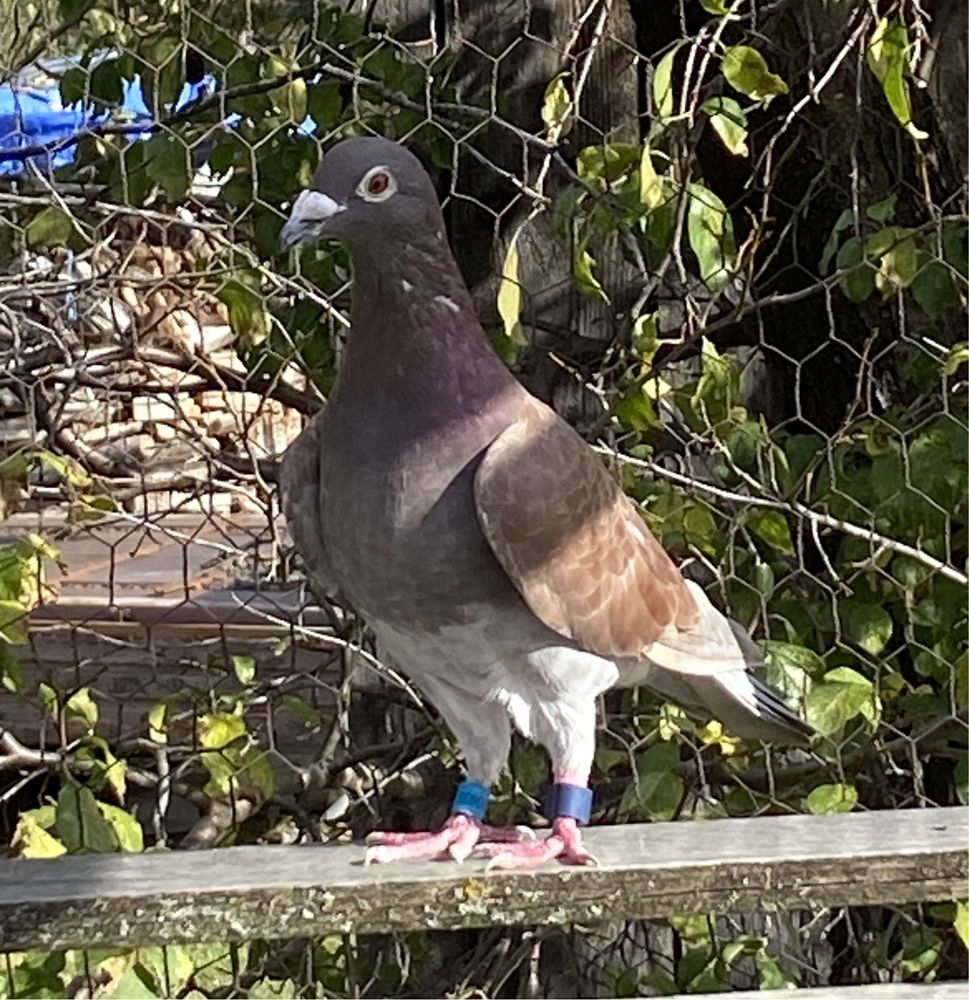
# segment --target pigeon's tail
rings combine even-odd
[[[731,732],[739,736],[790,745],[807,746],[816,732],[785,703],[781,694],[763,682],[751,671],[764,666],[760,651],[743,628],[716,610],[698,586],[687,581],[702,614],[696,629],[666,637],[647,654],[653,665],[646,680],[649,685],[681,704],[690,714],[716,718]]]
[[[808,746],[816,732],[790,708],[777,691],[757,678],[754,674],[744,670],[732,670],[708,677],[691,679],[692,685],[708,709],[723,723],[727,730],[739,735],[782,744]]]

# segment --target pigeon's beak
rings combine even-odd
[[[345,210],[347,206],[318,191],[306,190],[301,193],[294,203],[290,216],[280,232],[279,241],[281,250],[287,250],[296,245],[320,239],[325,235],[326,223],[332,218]]]

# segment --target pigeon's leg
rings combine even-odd
[[[595,860],[583,846],[580,825],[588,822],[592,796],[588,784],[595,748],[595,700],[591,698],[565,704],[553,702],[542,707],[534,716],[535,739],[545,746],[551,757],[554,781],[546,806],[547,814],[552,820],[552,833],[543,840],[484,847],[483,852],[492,856],[487,868],[512,869],[533,867],[555,859],[574,865],[595,864]]]
[[[436,704],[463,749],[467,767],[467,780],[459,787],[452,814],[440,830],[414,833],[375,832],[368,837],[367,863],[385,863],[398,860],[449,858],[459,861],[466,859],[479,842],[504,843],[518,841],[534,835],[524,828],[498,828],[487,825],[482,820],[487,803],[488,790],[496,779],[507,758],[510,746],[510,724],[506,710],[497,703],[476,701],[448,684],[438,681],[430,684],[425,681],[421,685],[430,699]]]

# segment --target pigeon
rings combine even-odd
[[[749,670],[762,661],[747,632],[716,609],[698,584],[685,579],[593,450],[563,419],[521,385],[493,350],[473,310],[471,297],[452,256],[436,191],[416,155],[385,138],[360,136],[342,140],[324,155],[311,185],[296,198],[280,236],[281,249],[327,240],[341,241],[349,251],[354,274],[347,348],[329,401],[288,448],[280,475],[283,509],[297,548],[318,588],[335,590],[367,620],[382,647],[437,708],[462,748],[467,777],[457,788],[450,817],[439,831],[372,834],[367,861],[432,858],[463,860],[481,852],[498,868],[530,867],[554,859],[571,864],[592,863],[580,831],[590,820],[598,696],[616,686],[643,685],[700,718],[715,718],[738,736],[807,746],[814,731]],[[509,755],[512,725],[549,752],[553,781],[544,806],[552,829],[543,839],[526,829],[493,827],[484,822],[490,791]]]

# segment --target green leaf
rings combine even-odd
[[[103,104],[110,106],[117,106],[122,103],[123,95],[123,82],[119,69],[119,61],[115,59],[105,59],[95,66],[90,75],[90,96]]]
[[[795,550],[791,535],[789,526],[784,516],[779,511],[764,509],[755,509],[748,514],[747,522],[752,531],[779,551],[786,555],[793,555]]]
[[[622,426],[630,430],[643,431],[659,425],[659,420],[652,402],[648,395],[644,386],[636,385],[614,406],[613,411]]]
[[[842,246],[837,255],[836,267],[847,272],[840,278],[840,285],[846,297],[853,302],[858,303],[865,301],[875,288],[875,271],[866,261],[864,254],[864,241],[859,237],[852,237]]]
[[[930,260],[923,263],[911,284],[911,291],[917,304],[930,318],[935,319],[947,309],[958,306],[959,299],[950,268],[938,261]]]
[[[953,782],[956,795],[959,802],[964,805],[969,804],[969,757],[963,755],[956,763],[953,776]]]
[[[651,364],[658,346],[658,313],[654,312],[638,316],[632,328],[630,347],[635,356],[645,365]]]
[[[903,959],[901,965],[905,973],[912,974],[925,974],[936,966],[940,958],[943,942],[939,935],[925,927],[921,927],[903,940]]]
[[[661,120],[670,118],[673,114],[675,105],[675,98],[672,82],[672,72],[676,55],[682,43],[678,43],[660,60],[654,71],[652,84],[653,94],[657,118]]]
[[[254,657],[247,655],[232,655],[231,660],[234,671],[239,681],[244,685],[248,685],[253,681],[256,671],[256,662]]]
[[[98,803],[90,789],[70,779],[62,788],[57,798],[55,831],[69,852],[86,851],[105,853],[117,851],[118,843],[111,826],[101,814]]]
[[[591,298],[596,298],[608,302],[608,297],[603,287],[592,271],[596,263],[593,257],[585,249],[581,249],[576,256],[573,269],[573,277],[576,285],[580,292]]]
[[[59,81],[59,92],[62,105],[66,107],[86,98],[88,83],[88,73],[82,68],[75,65],[62,74]]]
[[[729,11],[724,0],[699,0],[700,4],[705,11],[714,15],[727,15]]]
[[[919,255],[910,230],[899,227],[887,227],[869,237],[866,243],[866,250],[869,255],[880,258],[879,266],[875,276],[875,284],[885,298],[910,285],[918,272]]]
[[[670,820],[676,814],[682,800],[684,785],[678,773],[679,755],[675,743],[662,742],[655,744],[636,758],[636,779],[626,790],[619,808],[620,817],[634,811],[639,811],[656,820]]]
[[[109,991],[103,995],[121,1000],[149,1000],[162,997],[164,993],[152,975],[142,964],[135,962],[127,968],[119,978],[111,983]]]
[[[905,77],[908,71],[909,45],[907,28],[901,21],[881,18],[877,24],[867,52],[867,59],[869,67],[881,84],[888,104],[900,123],[915,140],[927,139],[928,134],[915,126],[912,115],[908,83]]]
[[[706,100],[701,106],[701,110],[707,114],[715,131],[729,152],[737,156],[749,156],[749,149],[746,142],[748,136],[746,115],[737,101],[731,98],[719,96]]]
[[[506,336],[514,343],[524,343],[524,338],[520,324],[522,296],[522,291],[519,279],[519,259],[517,247],[517,239],[522,230],[518,229],[510,241],[503,265],[501,280],[497,297],[497,309],[502,320]]]
[[[52,206],[44,209],[32,218],[25,228],[25,239],[28,247],[32,249],[43,247],[63,246],[67,243],[73,231],[73,224],[71,216],[59,206]]]
[[[64,706],[64,711],[67,717],[77,719],[85,723],[89,731],[96,727],[98,720],[98,707],[91,697],[89,689],[85,687],[80,689],[71,696]]]
[[[9,650],[5,644],[0,643],[0,683],[7,690],[14,694],[22,694],[24,689],[24,678],[22,668],[19,662],[10,654]]]
[[[893,630],[893,621],[888,612],[880,605],[853,600],[848,600],[839,604],[839,616],[844,637],[873,656],[880,654],[890,640]]]
[[[513,747],[510,759],[510,769],[521,789],[528,795],[537,796],[541,788],[548,779],[548,767],[547,760],[541,751],[532,745],[517,744]]]
[[[826,784],[815,787],[808,795],[806,799],[806,804],[810,812],[817,815],[824,815],[834,813],[844,813],[852,811],[858,803],[858,794],[856,789],[852,784]]]
[[[898,198],[897,194],[891,194],[886,198],[868,207],[865,214],[870,219],[876,222],[885,222],[890,220],[894,214]]]
[[[256,281],[243,271],[238,277],[225,280],[216,293],[217,298],[227,306],[231,328],[250,345],[262,344],[269,332],[269,322],[263,298],[253,285]]]
[[[144,146],[145,170],[148,177],[162,189],[168,202],[173,204],[182,201],[190,185],[188,150],[180,138],[168,133],[160,132],[148,139]]]
[[[342,101],[339,84],[331,83],[309,85],[307,92],[307,112],[315,123],[317,132],[323,134],[332,129],[339,121],[342,114]]]
[[[700,277],[710,288],[716,291],[724,287],[732,275],[736,266],[737,255],[731,218],[724,204],[716,194],[700,184],[692,183],[689,187],[688,234],[690,245],[700,265]]]
[[[850,209],[846,209],[839,216],[825,245],[819,265],[819,270],[822,275],[828,272],[831,260],[838,248],[840,241],[840,234],[852,226],[854,219],[854,212]]]
[[[769,71],[764,57],[756,50],[748,46],[739,45],[727,49],[722,58],[722,71],[727,81],[733,88],[755,100],[767,103],[775,96],[788,93],[788,87],[781,77]]]
[[[806,700],[807,721],[823,736],[831,735],[839,730],[851,719],[860,714],[872,721],[876,717],[880,707],[872,683],[851,668],[841,667],[828,672],[823,681],[814,685]]]
[[[546,127],[546,131],[550,141],[556,141],[561,137],[569,133],[572,123],[573,102],[565,83],[568,74],[562,73],[552,79],[545,89],[541,111],[541,116]]]
[[[136,818],[124,809],[104,802],[97,802],[102,815],[112,829],[122,851],[138,853],[144,851],[144,843],[142,827]]]

